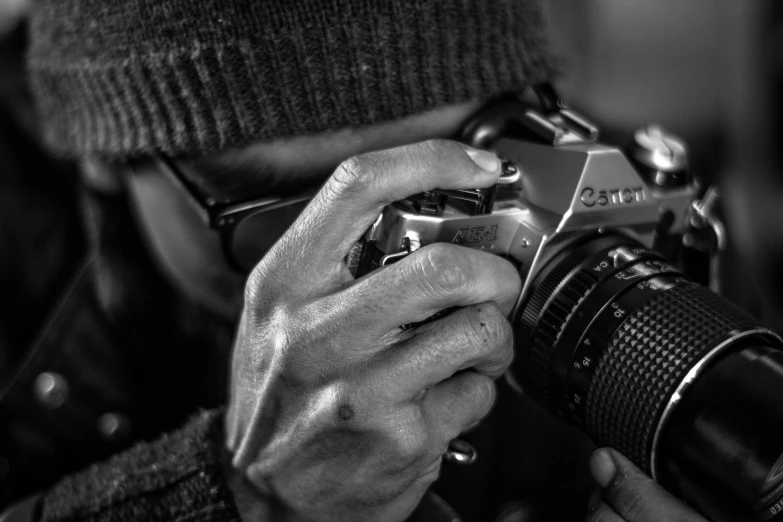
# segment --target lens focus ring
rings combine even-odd
[[[627,317],[607,342],[593,374],[587,397],[586,425],[588,433],[600,444],[612,446],[625,454],[646,471],[651,474],[650,459],[653,439],[658,423],[671,396],[689,369],[720,343],[740,332],[763,327],[752,317],[702,286],[688,282],[683,282],[672,288],[661,292]]]

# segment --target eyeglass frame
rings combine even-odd
[[[255,215],[260,211],[269,211],[311,200],[319,190],[317,189],[291,195],[276,195],[260,197],[236,202],[228,201],[221,203],[211,196],[203,194],[196,185],[183,174],[173,159],[164,155],[160,155],[155,159],[159,168],[176,187],[187,196],[187,200],[207,225],[219,233],[224,257],[232,269],[241,274],[249,273],[237,259],[232,245],[235,232],[248,217]],[[503,100],[524,100],[524,93],[504,93],[492,99],[467,119],[454,139],[470,145],[482,148],[504,130],[505,125],[499,122],[503,119]],[[530,86],[530,90],[547,113],[566,107],[553,85],[548,82]]]
[[[235,232],[246,219],[261,212],[276,210],[288,206],[310,201],[317,194],[317,189],[313,189],[303,192],[290,195],[271,195],[244,200],[220,202],[212,196],[204,194],[193,181],[189,180],[173,159],[164,155],[160,155],[155,158],[155,169],[164,174],[180,192],[184,194],[191,207],[195,210],[204,223],[219,234],[224,257],[232,270],[242,274],[248,273],[248,269],[244,267],[238,260],[233,247]],[[135,168],[132,162],[131,168]]]

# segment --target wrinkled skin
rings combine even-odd
[[[350,520],[401,521],[407,518],[438,474],[447,443],[488,414],[495,398],[494,379],[501,375],[513,359],[511,328],[506,318],[520,290],[520,278],[510,263],[496,256],[454,245],[436,244],[424,247],[399,262],[355,280],[347,270],[344,257],[387,204],[425,190],[488,187],[500,174],[497,160],[483,152],[483,169],[471,159],[478,152],[455,142],[432,140],[422,143],[359,155],[342,163],[302,215],[252,272],[246,286],[245,301],[234,349],[230,405],[225,424],[234,490],[245,520]],[[648,478],[613,449],[607,459],[594,456],[590,465],[599,487],[586,520],[648,522],[664,520],[699,522],[705,520]],[[424,320],[439,311],[457,305],[457,312],[405,331],[398,326]]]
[[[274,506],[273,519],[402,521],[411,513],[430,484],[438,478],[442,456],[450,440],[488,414],[495,397],[493,380],[502,374],[513,358],[511,329],[506,318],[520,290],[521,280],[512,265],[500,257],[454,245],[437,244],[424,247],[397,263],[355,280],[346,269],[345,256],[387,204],[425,190],[490,187],[500,174],[500,163],[488,153],[482,153],[486,170],[470,159],[475,150],[454,142],[437,140],[356,156],[341,164],[305,211],[254,270],[246,285],[245,304],[234,348],[230,407],[227,416],[227,442],[234,468]],[[450,315],[406,331],[398,326],[423,320],[452,305],[462,307]]]

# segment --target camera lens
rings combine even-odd
[[[662,484],[714,520],[774,520],[783,508],[783,466],[780,462],[783,447],[783,342],[763,324],[706,288],[691,281],[653,251],[619,234],[591,238],[562,251],[534,278],[532,294],[514,321],[518,347],[513,373],[525,392],[549,409],[584,430],[597,444],[615,447]]]
[[[777,491],[783,487],[783,455],[781,455],[766,478],[762,493],[765,497],[767,496],[776,497],[780,495]]]

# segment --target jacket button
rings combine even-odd
[[[55,372],[43,372],[36,377],[34,384],[34,391],[35,395],[41,403],[50,408],[54,409],[58,408],[64,404],[68,398],[70,392],[68,383],[63,376]]]
[[[130,421],[126,415],[120,413],[110,412],[100,416],[98,420],[98,429],[102,436],[109,442],[117,442],[126,438],[130,433]]]

